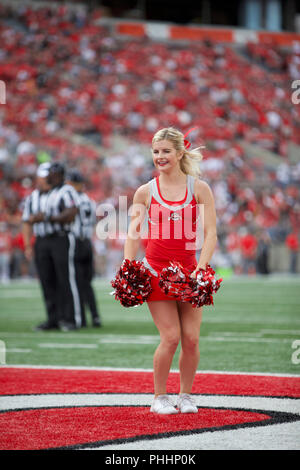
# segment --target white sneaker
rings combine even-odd
[[[178,398],[177,406],[180,412],[183,413],[196,413],[199,412],[194,399],[191,395],[187,394],[180,394]]]
[[[178,411],[174,406],[169,396],[167,395],[160,395],[154,399],[153,403],[150,409],[151,412],[154,412],[160,414],[174,414],[178,413]]]

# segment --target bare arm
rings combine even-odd
[[[148,185],[141,185],[136,192],[133,199],[133,204],[131,208],[131,218],[128,231],[127,238],[125,242],[124,251],[124,259],[134,260],[138,252],[140,245],[141,233],[141,229],[144,219],[146,212],[148,192]]]
[[[205,269],[207,263],[209,263],[213,255],[217,242],[216,215],[214,199],[212,191],[208,184],[203,181],[196,181],[195,192],[197,203],[202,205],[204,240],[199,260],[197,267],[195,271],[199,270],[201,268]]]

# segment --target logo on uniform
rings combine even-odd
[[[182,220],[182,216],[176,212],[173,212],[168,218],[168,220],[171,220],[175,221]]]

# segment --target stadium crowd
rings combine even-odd
[[[152,135],[157,129],[171,125],[185,132],[192,127],[198,128],[192,134],[193,146],[204,145],[202,168],[203,176],[211,185],[215,195],[218,218],[219,243],[214,261],[216,266],[232,268],[235,273],[268,273],[268,253],[272,245],[285,244],[291,255],[289,271],[296,272],[299,243],[300,200],[299,196],[300,160],[289,160],[289,144],[300,146],[300,105],[292,103],[292,81],[300,77],[300,43],[291,48],[282,48],[276,45],[249,43],[242,47],[208,41],[183,43],[124,37],[114,34],[113,27],[98,23],[100,11],[74,13],[65,6],[55,11],[48,8],[12,7],[0,5],[0,79],[6,84],[6,102],[0,106],[0,263],[2,280],[34,274],[34,267],[26,263],[21,227],[21,216],[25,197],[34,189],[37,165],[47,160],[64,162],[70,168],[78,168],[85,177],[87,194],[99,204],[110,202],[118,211],[119,195],[128,196],[130,206],[134,189],[153,176],[150,148]],[[102,240],[94,236],[98,275],[111,277],[122,256],[122,239]],[[278,164],[273,165],[262,157],[251,155],[243,143],[256,145],[277,155]],[[116,135],[123,138],[126,145],[122,151],[112,151]]]

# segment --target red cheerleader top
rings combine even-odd
[[[195,264],[197,221],[199,217],[199,212],[201,208],[197,203],[194,193],[194,188],[195,178],[187,174],[186,193],[184,199],[177,201],[170,201],[163,198],[160,190],[158,176],[149,182],[150,188],[150,200],[147,212],[148,233],[147,237],[148,241],[144,259],[143,262],[153,274],[157,276],[159,271],[169,265],[170,261],[180,262],[185,268]]]

